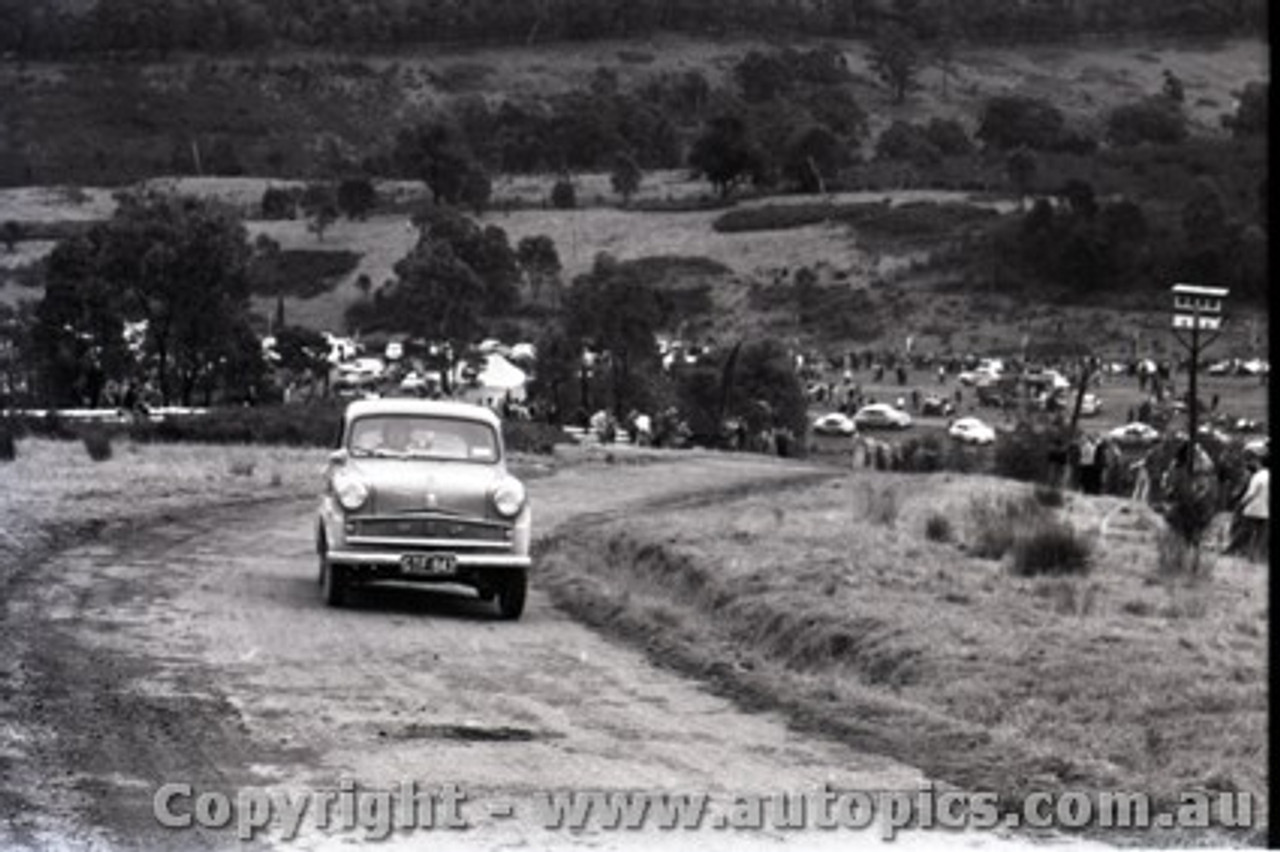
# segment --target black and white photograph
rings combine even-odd
[[[1269,4],[1264,0],[0,0],[0,851],[9,852],[452,850],[551,852],[888,852],[1277,848],[1269,813]]]

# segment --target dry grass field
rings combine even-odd
[[[1035,790],[1092,789],[1142,790],[1168,801],[1179,789],[1244,790],[1258,795],[1265,815],[1267,573],[1264,565],[1211,555],[1207,575],[1195,579],[1163,573],[1157,558],[1158,516],[1122,500],[1068,494],[1062,508],[1040,506],[1027,486],[981,477],[885,474],[857,471],[818,486],[713,497],[611,522],[585,525],[552,541],[542,559],[555,599],[579,616],[640,643],[660,662],[700,673],[747,704],[784,709],[798,724],[894,756],[945,782],[1017,796]],[[1031,511],[1070,524],[1092,550],[1087,574],[1019,576],[1011,557],[979,558],[988,540],[982,507],[1000,506],[1003,499],[1035,506]]]
[[[116,532],[123,528],[228,503],[304,497],[318,492],[325,451],[251,446],[210,447],[189,445],[137,444],[122,440],[114,441],[112,458],[98,463],[90,459],[81,441],[56,441],[32,438],[18,441],[16,461],[0,463],[0,590],[10,580],[10,572],[29,569],[42,554],[73,541]]]

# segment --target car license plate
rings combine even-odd
[[[402,557],[401,564],[405,573],[416,576],[438,576],[454,574],[456,567],[456,557],[452,554],[407,554]]]

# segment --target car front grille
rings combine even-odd
[[[507,543],[511,538],[511,528],[499,523],[470,521],[462,519],[433,517],[379,517],[375,518],[353,519],[354,528],[349,530],[350,535],[361,538],[450,539],[484,542]]]

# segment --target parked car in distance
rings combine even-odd
[[[977,369],[961,371],[957,376],[959,383],[968,386],[974,386],[982,382],[996,379],[1000,375],[995,370],[979,368]]]
[[[330,455],[314,531],[323,601],[332,606],[342,606],[353,586],[381,581],[461,585],[473,588],[484,601],[496,601],[499,614],[506,619],[520,618],[524,608],[530,564],[531,512],[523,484],[507,471],[499,418],[489,409],[459,402],[390,398],[352,402],[344,413],[340,448]]]
[[[944,397],[935,395],[931,395],[924,398],[921,404],[921,408],[920,413],[924,416],[938,416],[945,417],[954,414],[954,406],[951,401]]]
[[[1096,394],[1090,393],[1085,393],[1081,401],[1080,415],[1086,417],[1098,416],[1102,410],[1102,402]]]
[[[885,428],[904,429],[910,427],[912,423],[912,419],[909,414],[884,403],[872,403],[861,408],[853,417],[853,422],[857,428]]]
[[[988,445],[994,443],[996,436],[995,428],[977,418],[967,417],[958,419],[949,427],[948,432],[950,437],[960,442],[981,445]]]
[[[1149,424],[1138,422],[1133,422],[1112,429],[1106,434],[1110,439],[1123,446],[1141,446],[1153,444],[1160,440],[1160,432]]]
[[[848,416],[840,412],[832,412],[819,417],[812,426],[814,432],[821,435],[838,436],[851,436],[857,433],[857,428],[853,420]]]

